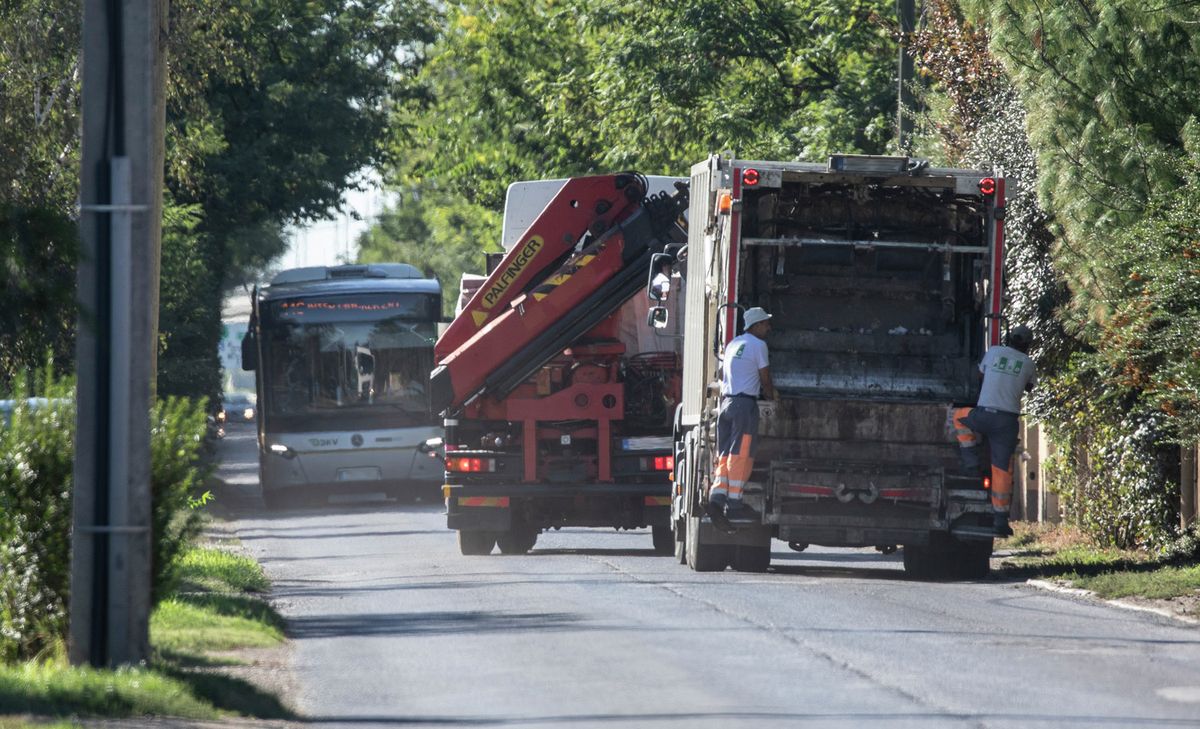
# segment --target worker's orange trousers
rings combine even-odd
[[[978,468],[978,457],[975,450],[980,444],[979,434],[987,436],[991,459],[990,493],[992,506],[996,512],[1008,514],[1011,508],[1013,484],[1012,459],[1017,443],[1019,415],[989,408],[957,408],[952,411],[951,416],[954,429],[963,457],[963,464],[969,468]]]
[[[740,500],[753,468],[758,422],[758,406],[755,399],[747,397],[727,397],[722,400],[717,422],[717,451],[713,481],[709,495],[710,501],[714,495],[722,495],[730,501]]]

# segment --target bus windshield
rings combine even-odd
[[[432,423],[426,391],[432,366],[438,307],[437,297],[424,294],[357,294],[291,299],[269,303],[263,318],[266,410],[275,431],[312,430],[314,425],[324,429],[396,428]]]

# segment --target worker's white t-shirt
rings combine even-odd
[[[1006,412],[1019,414],[1021,410],[1021,399],[1027,384],[1035,381],[1035,367],[1033,361],[1026,354],[1007,346],[998,345],[990,348],[985,354],[979,366],[984,378],[978,403],[979,407],[990,407]]]
[[[756,397],[760,394],[761,384],[759,370],[768,367],[768,349],[765,341],[747,332],[731,340],[725,349],[722,366],[721,395],[748,395]]]
[[[651,289],[658,295],[659,302],[665,302],[668,298],[669,292],[671,287],[670,276],[664,273],[660,272],[652,279]]]

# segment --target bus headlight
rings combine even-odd
[[[276,443],[269,446],[269,449],[273,454],[281,456],[288,459],[293,459],[296,455],[296,451],[288,447],[288,446]]]

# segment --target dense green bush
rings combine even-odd
[[[177,580],[180,558],[201,527],[202,515],[199,508],[211,498],[210,492],[200,492],[205,480],[205,468],[200,461],[200,450],[206,427],[205,402],[172,397],[159,401],[151,411],[151,484],[154,507],[152,512],[153,544],[153,596],[155,604],[171,591]]]
[[[1125,548],[1163,549],[1177,537],[1177,506],[1178,450],[1165,438],[1166,415],[1150,409],[1139,391],[1111,385],[1119,372],[1112,372],[1099,354],[1077,352],[1060,372],[1044,383],[1045,404],[1056,417],[1043,421],[1052,442],[1060,445],[1048,464],[1049,486],[1065,498],[1067,517],[1101,545]]]
[[[48,367],[31,382],[20,379],[12,395],[17,404],[8,425],[0,428],[0,662],[32,657],[61,643],[66,634],[70,563],[71,501],[75,411],[72,381],[55,379]],[[201,515],[196,507],[208,500],[208,494],[196,494],[204,478],[199,456],[205,428],[204,403],[172,398],[156,403],[151,415],[151,464],[154,600],[159,600],[176,580],[180,556],[198,529]],[[31,408],[25,401],[33,392],[47,398]]]
[[[19,402],[6,428],[0,420],[0,661],[32,656],[53,645],[64,636],[67,626],[66,605],[69,581],[69,539],[71,523],[72,457],[75,408],[71,400],[73,386],[42,372],[34,385],[19,377],[12,396]],[[50,399],[41,407],[26,407],[22,401],[35,391]]]

